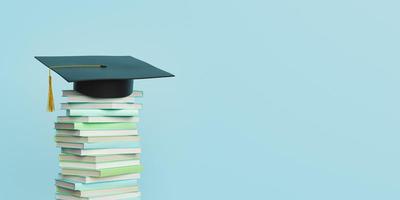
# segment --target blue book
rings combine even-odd
[[[82,183],[70,180],[64,179],[56,179],[56,185],[60,187],[69,189],[74,190],[84,191],[89,190],[97,190],[106,189],[119,188],[124,187],[137,186],[138,184],[136,179],[119,181],[102,182],[98,183]]]
[[[119,141],[115,142],[107,142],[87,143],[77,143],[61,142],[57,142],[57,146],[60,147],[64,148],[81,149],[106,149],[125,148],[138,148],[140,145],[141,144],[137,141]]]

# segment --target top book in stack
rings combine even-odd
[[[132,91],[134,92],[130,95],[126,97],[118,98],[95,98],[80,94],[80,93],[73,90],[63,90],[63,94],[62,95],[63,97],[67,97],[67,101],[69,102],[84,103],[107,103],[105,102],[114,103],[129,103],[133,102],[135,97],[141,97],[143,96],[143,92],[141,91]]]

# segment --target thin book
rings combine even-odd
[[[120,117],[116,116],[112,117],[100,116],[99,117],[93,116],[76,116],[78,117],[70,116],[59,116],[57,119],[58,122],[139,122],[139,118],[137,117]]]
[[[119,175],[140,173],[142,170],[142,166],[140,165],[136,165],[132,166],[128,166],[112,168],[102,169],[91,170],[85,169],[74,169],[62,168],[61,173],[65,175],[85,176],[98,177],[107,177]]]
[[[138,135],[138,131],[133,129],[129,130],[64,130],[58,129],[60,130],[56,130],[57,135],[60,136],[75,136],[88,137],[101,136],[99,137],[108,136],[134,136]]]

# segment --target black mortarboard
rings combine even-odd
[[[142,79],[168,77],[172,77],[175,75],[172,74],[157,68],[145,62],[129,56],[66,56],[44,57],[39,56],[35,58],[69,82],[74,82],[74,90],[91,97],[104,98],[113,98],[129,96],[133,90],[133,79]]]
[[[85,95],[98,98],[116,98],[129,96],[133,90],[133,79],[142,79],[168,77],[172,77],[175,75],[172,74],[157,68],[145,62],[129,56],[57,56],[45,57],[37,56],[36,59],[49,68],[49,93],[48,110],[53,112],[54,106],[52,88],[52,83],[50,74],[50,70],[52,70],[69,82],[74,82],[74,90],[75,90]]]

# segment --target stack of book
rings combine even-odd
[[[61,172],[59,176],[56,180],[57,191],[56,198],[62,200],[140,200],[140,193],[138,187],[138,181],[142,167],[140,161],[140,156],[141,150],[139,144],[139,138],[137,129],[138,117],[138,112],[141,107],[141,104],[134,103],[134,98],[143,96],[141,91],[134,91],[131,96],[120,98],[94,98],[83,95],[75,91],[65,90],[62,96],[67,98],[67,102],[62,104],[62,109],[66,109],[66,116],[59,116],[55,124],[56,132],[55,139],[57,146],[61,148],[61,152],[59,157]]]

